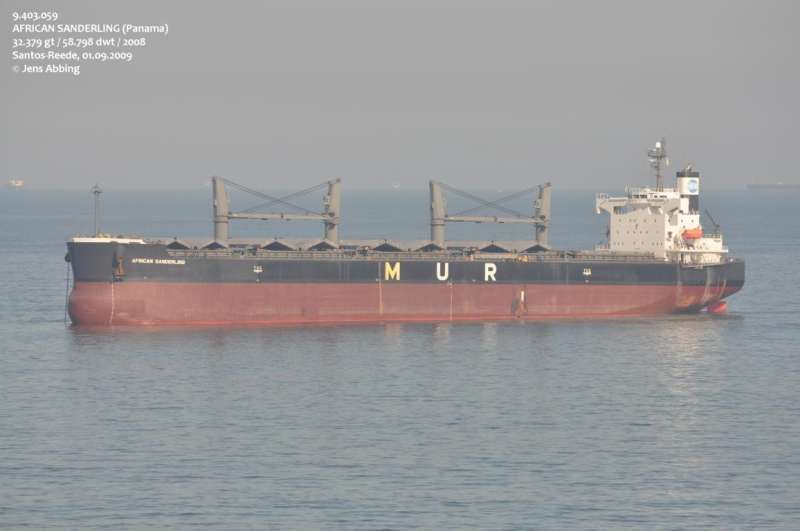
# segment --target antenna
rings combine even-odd
[[[99,227],[100,221],[100,195],[103,191],[101,187],[96,183],[91,189],[91,191],[94,196],[94,233],[95,237],[98,237],[100,233]]]
[[[666,140],[663,136],[661,140],[656,142],[654,147],[649,149],[647,152],[649,164],[656,171],[656,191],[663,191],[661,170],[662,166],[667,167],[669,166],[669,160],[667,157],[666,144]]]

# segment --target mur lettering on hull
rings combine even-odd
[[[440,281],[444,281],[448,280],[449,276],[449,263],[445,263],[437,262],[436,267],[436,278]],[[442,269],[442,265],[444,266]]]
[[[393,265],[386,261],[384,271],[384,280],[400,280],[400,262],[395,262]]]
[[[491,281],[492,282],[497,282],[495,277],[497,270],[497,266],[493,263],[486,263],[484,270],[484,281],[487,282]]]
[[[397,281],[401,280],[401,262],[384,262],[384,270],[383,279],[386,281],[392,280]],[[488,262],[484,264],[484,282],[497,282],[497,264]],[[449,263],[445,262],[437,262],[435,275],[437,280],[446,282],[449,278]]]

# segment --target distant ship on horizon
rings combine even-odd
[[[7,187],[14,189],[19,189],[24,187],[25,185],[25,181],[21,179],[10,179],[7,183]]]
[[[766,190],[779,189],[783,190],[788,189],[800,189],[800,183],[786,183],[779,181],[778,182],[764,183],[751,183],[747,184],[747,189],[754,190]]]

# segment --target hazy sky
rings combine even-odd
[[[109,188],[198,188],[213,174],[265,189],[303,187],[338,175],[349,188],[386,187],[423,188],[430,177],[467,188],[520,188],[549,179],[558,187],[613,191],[625,185],[651,182],[644,150],[662,135],[667,136],[673,171],[690,160],[702,173],[706,187],[738,187],[755,180],[800,181],[795,159],[800,149],[798,98],[800,91],[800,1],[492,1],[304,2],[74,1],[66,2],[6,2],[4,32],[10,32],[10,11],[21,8],[58,9],[62,22],[170,24],[169,36],[158,36],[128,64],[83,64],[81,76],[13,74],[10,52],[3,80],[2,180],[24,177],[32,187],[86,188],[97,181]],[[2,34],[7,47],[12,35]]]

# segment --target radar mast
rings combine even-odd
[[[654,147],[649,149],[647,152],[649,164],[655,170],[656,178],[656,191],[663,191],[661,170],[662,166],[667,167],[669,166],[669,160],[667,156],[666,145],[666,140],[663,136],[661,140],[656,142]]]

